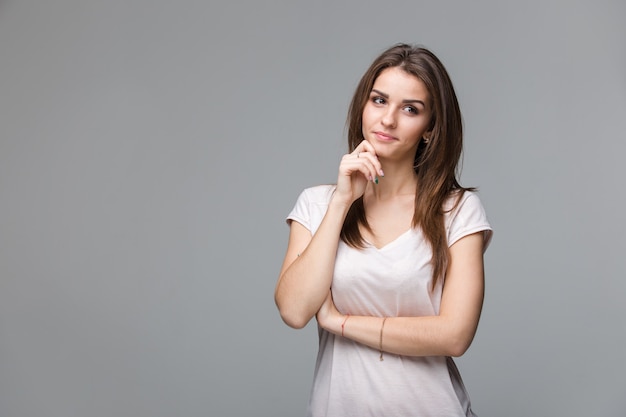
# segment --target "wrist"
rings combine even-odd
[[[318,323],[321,328],[333,334],[338,335],[342,335],[342,325],[346,317],[345,315],[339,314],[329,314],[322,317],[318,315]]]
[[[344,315],[342,314],[338,314],[329,320],[328,327],[326,330],[336,335],[339,335],[345,337],[345,333],[347,329],[346,325],[347,319],[351,316],[348,314]]]
[[[348,315],[343,316],[343,318],[341,326],[341,336],[344,337],[345,337],[345,330],[346,324],[349,318],[350,318],[350,314],[346,314]]]
[[[334,193],[330,200],[329,205],[329,209],[333,209],[339,211],[345,215],[348,212],[354,201],[340,196],[336,193]]]

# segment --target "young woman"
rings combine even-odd
[[[308,416],[473,416],[468,396],[451,357],[462,355],[469,347],[477,328],[484,295],[483,254],[490,240],[492,232],[479,199],[472,189],[461,187],[457,179],[457,166],[462,150],[462,120],[453,86],[442,63],[427,49],[400,44],[385,51],[376,59],[361,79],[350,105],[348,120],[349,153],[342,158],[336,185],[319,186],[303,190],[287,220],[290,225],[289,243],[275,292],[275,300],[284,321],[291,327],[302,328],[315,316],[318,322],[320,342]]]

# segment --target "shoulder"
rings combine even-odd
[[[309,204],[313,204],[326,205],[329,203],[336,188],[336,185],[320,185],[311,187],[304,189],[300,195],[299,199],[306,201]]]
[[[327,209],[336,187],[335,185],[322,185],[304,189],[299,196],[294,207],[285,220],[289,223],[294,220],[300,223],[313,233],[317,230]]]
[[[453,192],[444,205],[445,226],[448,234],[448,244],[451,245],[461,238],[469,234],[483,231],[485,239],[485,250],[491,238],[492,234],[492,230],[482,203],[477,193],[473,191],[464,191],[461,196],[461,191]]]
[[[477,210],[485,211],[484,210],[482,203],[477,193],[474,191],[464,190],[466,191],[459,190],[452,192],[444,204],[444,212],[446,216],[456,216],[460,211]]]

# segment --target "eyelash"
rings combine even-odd
[[[379,105],[383,104],[387,101],[382,97],[378,96],[374,96],[370,99],[374,104]],[[408,112],[412,114],[418,114],[419,112],[416,107],[410,106],[406,106],[402,109],[409,109]]]
[[[373,103],[378,104],[383,104],[385,100],[384,98],[377,96],[373,96],[372,99]]]

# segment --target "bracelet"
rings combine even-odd
[[[346,318],[344,320],[341,325],[341,336],[344,337],[344,328],[345,324],[350,316],[350,314],[347,314]]]
[[[380,361],[383,361],[383,331],[385,322],[387,318],[388,317],[384,317],[381,325],[380,332],[379,346],[380,356]]]

